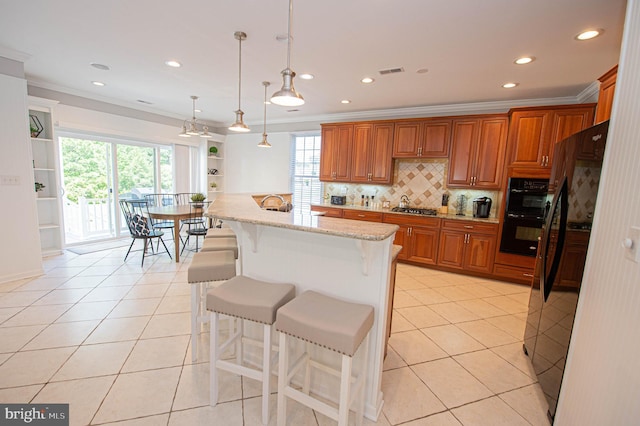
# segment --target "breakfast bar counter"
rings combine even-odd
[[[243,275],[269,282],[295,283],[297,295],[309,289],[351,302],[364,303],[373,306],[375,311],[374,322],[369,342],[368,378],[366,388],[365,416],[375,421],[382,409],[383,397],[381,388],[382,368],[387,330],[387,314],[391,298],[390,284],[392,279],[393,242],[398,226],[393,224],[373,223],[319,216],[309,213],[262,210],[250,194],[221,194],[210,206],[206,215],[221,220],[232,228],[237,236],[239,252],[239,269]],[[330,379],[320,384],[313,392],[330,397],[336,395],[334,384]]]

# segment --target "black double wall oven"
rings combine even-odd
[[[522,178],[510,177],[508,186],[504,220],[500,246],[500,252],[535,257],[537,251],[538,241],[550,203],[547,199],[548,189],[548,180],[544,179]]]

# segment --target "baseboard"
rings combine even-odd
[[[2,284],[22,279],[36,277],[44,274],[44,270],[41,268],[29,271],[24,271],[20,273],[10,275],[6,275],[0,276],[0,284]]]

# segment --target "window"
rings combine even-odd
[[[291,173],[292,179],[291,186],[293,194],[292,201],[295,209],[301,211],[309,211],[311,203],[321,203],[322,199],[322,185],[319,179],[319,170],[321,139],[320,134],[315,135],[295,136],[292,145],[292,151]]]

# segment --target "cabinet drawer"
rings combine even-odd
[[[403,225],[415,226],[430,227],[435,227],[439,228],[441,220],[439,218],[431,217],[422,217],[414,215],[390,214],[384,214],[383,222],[388,223]]]
[[[442,229],[447,229],[456,230],[473,233],[496,234],[498,228],[497,224],[484,223],[473,221],[455,220],[447,219],[443,219]]]
[[[358,210],[354,210],[344,209],[342,218],[348,219],[369,221],[376,222],[382,222],[382,213],[378,212],[364,211]]]
[[[533,279],[533,269],[529,268],[523,268],[511,266],[507,265],[495,264],[493,270],[493,274],[497,276],[505,278],[514,280],[514,281],[531,283]]]
[[[311,211],[324,212],[324,216],[329,217],[342,218],[343,216],[343,209],[339,208],[330,207],[316,206],[311,206]]]

